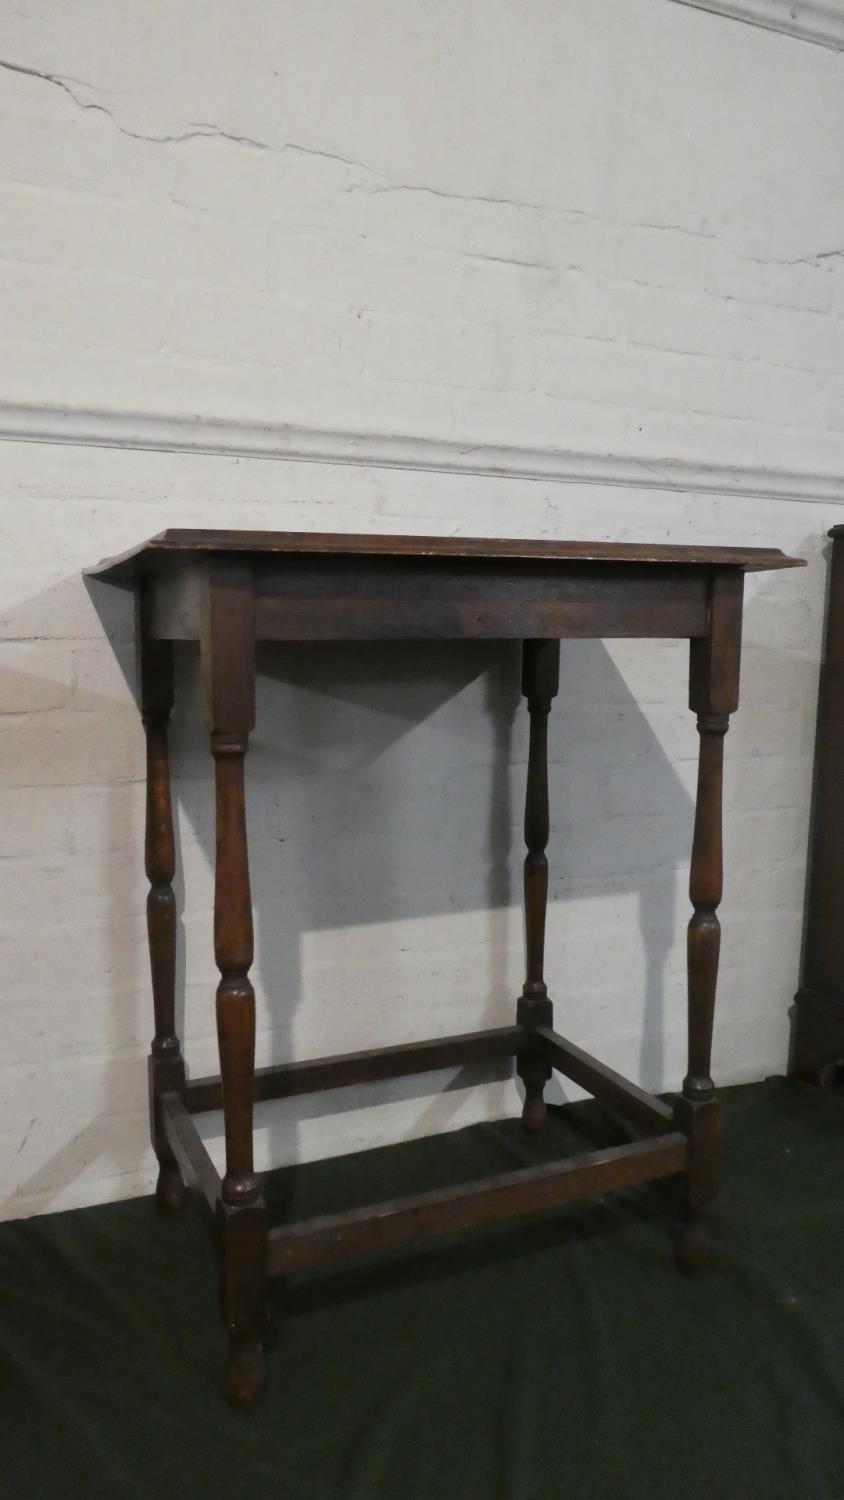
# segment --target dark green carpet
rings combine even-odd
[[[276,1327],[269,1353],[270,1387],[251,1414],[231,1413],[220,1394],[225,1341],[216,1311],[214,1262],[198,1204],[165,1223],[147,1199],[0,1225],[1,1495],[9,1500],[276,1496],[299,1500],[549,1500],[571,1495],[597,1500],[843,1500],[844,1488],[844,1098],[775,1080],[725,1092],[728,1134],[724,1184],[714,1224],[720,1248],[719,1270],[690,1283],[672,1269],[666,1230],[673,1191],[664,1184],[565,1210],[542,1219],[292,1284],[282,1324],[282,1289],[274,1284]],[[556,1113],[539,1148],[510,1122],[273,1174],[270,1193],[296,1217],[460,1180],[585,1145],[585,1138],[623,1139],[623,1129],[592,1104]]]

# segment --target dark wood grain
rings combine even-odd
[[[545,850],[549,839],[549,809],[547,733],[550,706],[559,688],[559,640],[525,640],[522,655],[522,689],[529,711],[529,746],[524,823],[524,834],[527,850],[523,868],[526,976],[517,1007],[517,1022],[525,1028],[526,1042],[517,1055],[517,1070],[526,1090],[521,1122],[528,1133],[537,1134],[545,1123],[544,1087],[552,1071],[534,1037],[535,1027],[552,1023],[553,1013],[544,977],[544,956],[549,867]]]
[[[660,1138],[583,1154],[571,1159],[517,1171],[452,1188],[396,1200],[271,1231],[269,1260],[270,1274],[283,1274],[352,1257],[393,1249],[411,1241],[455,1233],[482,1223],[488,1224],[546,1210],[589,1196],[680,1173],[686,1166],[688,1144],[683,1134],[671,1133]]]
[[[604,1101],[634,1123],[647,1129],[671,1130],[675,1115],[673,1107],[625,1078],[549,1028],[540,1026],[535,1034],[539,1054],[552,1066],[592,1095]]]
[[[255,635],[258,640],[283,641],[314,640],[487,639],[631,637],[670,638],[704,635],[707,627],[707,582],[704,570],[690,566],[661,569],[638,564],[446,558],[434,563],[424,558],[279,554],[276,558],[255,558]],[[196,559],[153,579],[153,632],[164,639],[197,640],[201,634],[204,564]]]
[[[213,1161],[199,1136],[181,1097],[174,1093],[164,1093],[161,1101],[163,1125],[166,1136],[185,1181],[199,1190],[212,1213],[216,1215],[217,1205],[222,1193],[222,1183]]]
[[[253,927],[245,810],[244,761],[254,720],[254,601],[252,571],[247,558],[214,558],[207,563],[203,589],[201,659],[206,713],[215,768],[216,839],[215,846],[214,953],[220,976],[216,1000],[227,1165],[220,1200],[223,1311],[231,1342],[226,1381],[228,1399],[235,1406],[250,1406],[263,1387],[265,1377],[262,1342],[266,1313],[267,1214],[253,1159],[253,1107],[255,1036],[255,997],[249,974],[253,958]]]
[[[434,561],[447,558],[531,559],[642,563],[661,565],[733,566],[754,571],[806,565],[803,560],[786,557],[779,549],[716,547],[654,543],[622,543],[544,539],[472,538],[437,536],[187,529],[168,529],[120,555],[103,561],[87,571],[87,575],[121,583],[132,579],[140,573],[155,572],[206,553],[231,552],[252,553],[258,556],[281,554],[351,556],[427,557]]]
[[[710,617],[707,637],[691,643],[689,704],[696,716],[700,741],[697,789],[689,889],[693,910],[687,937],[688,996],[688,1069],[676,1110],[677,1124],[690,1136],[691,1150],[684,1199],[684,1218],[678,1243],[678,1261],[684,1270],[695,1270],[709,1259],[708,1245],[702,1229],[702,1216],[717,1192],[721,1112],[710,1071],[713,1023],[720,947],[720,923],[716,912],[722,896],[722,791],[724,739],[732,712],[738,707],[743,578],[733,569],[714,572],[710,585]]]
[[[148,1064],[148,1076],[151,1138],[159,1166],[155,1196],[159,1209],[167,1215],[176,1211],[184,1200],[184,1183],[164,1129],[161,1111],[161,1095],[166,1091],[184,1092],[185,1069],[176,1029],[175,1008],[177,917],[174,889],[175,854],[168,739],[168,728],[174,697],[173,643],[153,640],[150,629],[150,590],[144,586],[138,593],[136,632],[138,689],[146,746],[145,872],[149,883],[146,911],[155,1026]]]
[[[511,1026],[309,1060],[305,1060],[254,1070],[253,1102],[261,1102],[417,1074],[514,1056],[524,1038],[523,1027]],[[185,1105],[192,1114],[219,1108],[222,1104],[221,1079],[212,1077],[190,1080],[185,1089]]]
[[[672,638],[703,633],[706,627],[706,582],[699,569],[679,567],[669,573],[637,563],[593,563],[514,559],[445,558],[433,565],[428,558],[328,557],[284,557],[264,576],[259,571],[256,604],[256,631],[259,639],[470,639],[577,638],[650,636]]]
[[[844,589],[844,527],[834,527],[829,534],[832,539],[829,559],[823,654],[819,683],[806,907],[800,985],[795,1001],[789,1069],[790,1075],[815,1084],[834,1083],[844,1062],[844,829]]]

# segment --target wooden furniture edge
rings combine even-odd
[[[197,1129],[180,1096],[175,1093],[164,1093],[161,1099],[161,1109],[164,1131],[173,1153],[186,1180],[199,1189],[211,1211],[215,1213],[217,1203],[221,1196],[222,1184],[221,1179],[211,1158],[199,1136]]]
[[[619,1112],[636,1124],[668,1132],[674,1127],[674,1108],[625,1078],[573,1043],[547,1027],[538,1027],[536,1033],[541,1053],[553,1067],[595,1097],[604,1100],[617,1108]]]
[[[523,1038],[523,1028],[516,1024],[470,1033],[282,1064],[255,1070],[253,1100],[261,1102],[428,1072],[494,1058],[514,1056]],[[219,1076],[210,1076],[187,1082],[185,1089],[185,1107],[191,1115],[222,1107],[222,1090]]]
[[[745,571],[763,571],[805,566],[805,559],[792,557],[775,548],[710,547],[706,545],[634,542],[617,543],[560,539],[460,537],[429,535],[186,529],[171,528],[151,537],[124,552],[105,559],[84,570],[83,576],[127,585],[138,575],[179,565],[215,553],[252,554],[256,556],[350,556],[373,558],[463,559],[468,560],[650,563],[655,566],[689,565],[693,566],[738,567]]]
[[[598,1193],[632,1186],[684,1172],[688,1161],[690,1145],[683,1133],[675,1133],[592,1152],[427,1193],[407,1197],[269,1230],[269,1274],[280,1275],[372,1252],[395,1249],[408,1242],[452,1234],[482,1223],[493,1223],[547,1210]]]

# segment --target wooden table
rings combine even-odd
[[[146,870],[150,883],[147,912],[155,1022],[149,1065],[151,1134],[160,1167],[156,1200],[165,1214],[180,1207],[186,1182],[199,1188],[218,1226],[223,1312],[231,1340],[226,1390],[233,1405],[249,1406],[264,1385],[263,1339],[268,1277],[535,1211],[632,1184],[678,1175],[685,1188],[676,1255],[682,1268],[693,1269],[706,1258],[700,1218],[716,1192],[720,1114],[709,1069],[720,933],[716,911],[722,890],[721,811],[723,739],[737,702],[744,572],[801,565],[775,549],[171,529],[91,571],[90,576],[136,590],[139,698],[147,742]],[[339,639],[432,639],[521,639],[522,685],[530,717],[525,826],[526,977],[512,1026],[255,1070],[255,996],[248,976],[254,953],[244,802],[244,760],[254,719],[255,642]],[[693,911],[688,931],[688,1072],[680,1095],[671,1105],[629,1082],[554,1031],[543,966],[548,874],[547,720],[557,690],[560,637],[684,637],[690,640],[690,704],[701,736],[690,884]],[[543,1089],[553,1069],[610,1103],[647,1133],[635,1142],[439,1191],[298,1223],[270,1227],[253,1158],[253,1102],[439,1069],[493,1056],[512,1057],[524,1088],[523,1124],[530,1134],[543,1129]],[[173,696],[174,641],[198,639],[216,791],[215,959],[221,975],[216,998],[221,1076],[188,1080],[175,1027],[175,858],[167,735]],[[221,1181],[190,1117],[223,1106],[226,1173]]]

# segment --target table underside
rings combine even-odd
[[[529,1043],[550,1066],[639,1126],[656,1133],[631,1143],[476,1180],[448,1189],[378,1203],[368,1207],[269,1229],[267,1274],[282,1275],[457,1232],[479,1223],[492,1223],[550,1209],[581,1198],[683,1173],[688,1165],[689,1139],[674,1127],[675,1113],[669,1104],[638,1087],[547,1027],[535,1028],[528,1039],[524,1027],[517,1025],[272,1067],[256,1071],[253,1097],[255,1103],[503,1058],[514,1058]],[[200,1192],[214,1219],[222,1198],[222,1181],[191,1116],[222,1107],[222,1086],[219,1076],[188,1082],[182,1094],[166,1092],[161,1101],[165,1134],[185,1180]]]

